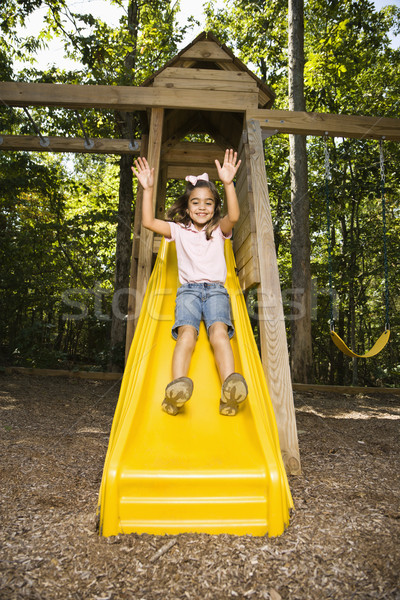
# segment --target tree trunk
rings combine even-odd
[[[306,137],[299,135],[290,135],[291,207],[291,244],[292,266],[292,303],[293,309],[291,317],[291,365],[293,381],[301,383],[310,383],[312,378],[311,297],[310,243],[309,222],[309,205]],[[304,82],[304,0],[289,0],[289,110],[305,111]]]
[[[131,252],[131,232],[133,196],[132,183],[132,156],[122,154],[120,162],[120,177],[119,196],[118,217],[116,241],[116,259],[114,289],[112,308],[111,341],[111,352],[109,364],[110,370],[120,370],[123,364],[126,324],[126,317],[128,310],[128,296]]]
[[[108,367],[110,371],[121,370],[124,363],[126,328],[126,318],[128,311],[129,281],[130,273],[131,250],[132,208],[133,203],[132,174],[131,167],[133,163],[132,155],[122,155],[120,162],[120,176],[118,217],[116,243],[116,258],[114,292],[112,311],[111,338],[111,349]],[[137,39],[140,14],[138,0],[130,0],[128,7],[128,18],[127,27],[131,34],[132,44],[132,50],[124,57],[124,85],[132,85],[136,61]],[[134,122],[132,113],[116,112],[117,124],[124,138],[134,140]]]

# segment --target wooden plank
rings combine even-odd
[[[257,249],[257,243],[255,235],[256,231],[256,226],[254,208],[254,204],[251,181],[251,173],[249,160],[244,150],[245,146],[241,144],[238,155],[242,161],[238,174],[238,179],[236,188],[240,209],[240,216],[235,228],[234,247],[234,251],[237,252],[249,235],[253,235],[254,242]],[[254,271],[258,273],[258,252],[256,251],[253,259],[255,263]],[[242,287],[245,284],[241,282]]]
[[[372,394],[379,394],[400,396],[400,388],[388,388],[372,387],[350,386],[344,386],[309,384],[298,384],[294,383],[293,386],[294,391],[303,392],[319,392],[343,394],[343,395],[352,394],[363,394],[367,395]]]
[[[258,94],[258,89],[254,82],[250,83],[237,81],[233,84],[229,82],[221,81],[202,81],[192,80],[194,81],[179,79],[155,79],[154,84],[154,88],[177,89],[182,90],[186,89],[195,91],[200,90],[218,91],[231,93],[242,92],[249,92]]]
[[[235,253],[240,263],[239,274],[239,279],[242,289],[246,290],[260,282],[260,277],[258,253],[254,205],[251,181],[251,172],[248,154],[245,150],[245,146],[242,140],[247,140],[247,134],[245,131],[245,135],[242,134],[238,152],[238,157],[243,161],[238,173],[236,189],[238,197],[240,209],[240,217],[234,231],[233,245]],[[247,254],[245,259],[242,262],[242,257],[246,243],[250,244],[251,250],[251,257]]]
[[[241,284],[242,290],[246,291],[260,282],[259,264],[258,257],[258,251],[256,243],[255,235],[250,232],[245,241],[240,247],[235,254],[236,258],[236,263],[239,273],[239,280]]]
[[[258,94],[243,92],[231,94],[227,92],[204,90],[201,95],[190,90],[180,90],[151,87],[83,85],[10,82],[0,82],[0,98],[5,106],[57,106],[69,108],[107,108],[123,110],[138,110],[150,107],[180,108],[202,110],[206,105],[208,110],[229,111],[239,111],[248,110],[247,119],[259,121],[261,127],[277,132],[310,135],[322,135],[326,133],[331,136],[377,139],[383,138],[400,142],[400,120],[391,118],[325,114],[288,111],[274,111],[258,108]]]
[[[157,255],[160,248],[161,243],[163,238],[161,237],[163,236],[154,235],[153,244],[153,254]]]
[[[256,85],[256,81],[249,73],[242,71],[228,71],[217,69],[182,68],[174,67],[168,67],[163,70],[154,78],[154,82],[158,80],[180,79],[192,81],[213,81],[230,83],[233,85],[238,82],[245,83],[251,83]]]
[[[219,45],[212,41],[198,41],[195,45],[191,47],[180,55],[181,60],[192,60],[211,61],[228,62],[232,62],[232,57],[227,54]]]
[[[137,306],[141,306],[149,279],[151,272],[153,253],[153,232],[141,226],[138,264],[137,287]],[[147,159],[150,166],[154,168],[154,190],[158,190],[159,175],[160,169],[160,158],[162,139],[164,110],[160,108],[152,108],[151,115]],[[153,214],[155,214],[156,204],[156,192],[153,195]]]
[[[129,139],[122,139],[90,138],[90,142],[94,145],[86,148],[86,142],[84,138],[66,138],[50,136],[45,136],[45,140],[48,140],[49,144],[45,146],[41,145],[39,136],[27,135],[4,135],[0,137],[0,150],[17,151],[57,152],[76,153],[111,154],[129,154],[138,155],[140,152],[140,141],[136,139],[133,147]]]
[[[192,174],[200,174],[197,172],[198,168],[198,164],[188,164],[184,166],[174,165],[168,166],[167,171],[167,178],[169,179],[184,180],[187,175]],[[217,180],[218,174],[216,167],[215,166],[207,169],[210,179]]]
[[[257,247],[254,238],[250,231],[248,235],[235,254],[236,262],[237,269],[241,269],[242,267],[253,259],[254,255],[258,256]]]
[[[201,165],[214,166],[214,160],[219,159],[222,163],[224,156],[224,151],[218,145],[213,143],[193,142],[179,142],[172,148],[170,148],[162,154],[162,159],[165,164],[169,165],[178,164],[176,165],[194,164],[198,164],[201,169]]]
[[[231,94],[226,92],[205,90],[200,94],[190,89],[186,90],[168,89],[153,87],[58,84],[13,82],[0,82],[0,100],[7,106],[56,106],[75,109],[92,108],[98,109],[103,108],[131,111],[154,107],[195,109],[202,110],[206,106],[208,110],[235,111],[242,111],[248,108],[257,108],[258,102],[258,95],[254,92],[238,92]]]
[[[156,218],[164,220],[165,218],[165,208],[166,196],[167,188],[166,190],[167,182],[167,170],[165,166],[160,167],[160,172],[158,189],[156,197],[156,213],[155,211]],[[154,243],[153,245],[153,253],[154,251]]]
[[[123,373],[109,372],[81,371],[73,371],[52,369],[48,369],[16,367],[5,367],[4,372],[7,375],[17,374],[50,377],[62,377],[84,379],[92,379],[109,381],[114,380],[121,380]]]
[[[174,146],[197,126],[200,121],[200,115],[199,111],[192,111],[171,110],[166,111],[164,129],[162,152],[164,152],[168,149]]]
[[[232,148],[236,151],[238,148],[243,129],[243,115],[239,113],[226,113],[208,111],[203,113],[204,121],[207,126],[207,130],[219,145],[224,148]]]
[[[69,378],[114,381],[121,380],[123,374],[120,372],[79,371],[73,371],[54,369],[44,369],[12,366],[4,368],[4,375],[10,375],[17,374],[29,376],[54,377],[65,377]],[[301,392],[321,392],[343,394],[355,394],[400,395],[400,388],[361,387],[343,386],[316,385],[310,384],[299,384],[293,383],[293,390]]]
[[[251,189],[249,189],[249,180],[246,171],[246,162],[242,160],[242,164],[239,170],[237,179],[236,184],[236,191],[241,211],[249,212],[249,193],[251,193]]]
[[[238,275],[242,291],[247,291],[259,283],[259,271],[256,267],[254,261],[252,261],[245,264],[239,271]]]
[[[235,226],[235,239],[240,246],[243,243],[249,234],[251,232],[255,232],[256,230],[254,222],[250,215],[250,206],[249,199],[248,197],[245,203],[239,202],[240,210],[240,216],[238,221]]]
[[[163,71],[154,78],[153,86],[170,88],[200,90],[215,90],[226,91],[230,93],[238,91],[245,91],[258,93],[258,87],[254,79],[246,73],[235,71],[209,70],[205,69],[174,69],[170,68]],[[204,76],[209,73],[213,73],[213,76]],[[185,73],[185,77],[181,77],[181,73]],[[177,75],[171,74],[172,69]],[[196,76],[189,76],[192,74],[198,75]]]
[[[258,288],[258,313],[262,360],[272,403],[274,408],[283,460],[289,473],[296,474],[301,472],[296,423],[287,344],[282,300],[272,221],[270,208],[263,146],[260,126],[258,121],[247,121],[248,144],[244,144],[250,167],[255,214],[257,241],[259,252],[260,284]]]
[[[240,247],[246,239],[250,234],[255,232],[255,229],[252,230],[252,225],[250,219],[249,213],[243,218],[243,211],[241,211],[240,218],[240,222],[236,223],[234,233],[234,237],[233,242],[235,255],[237,253]]]
[[[247,120],[259,121],[260,127],[281,133],[287,133],[307,135],[322,135],[326,134],[331,137],[343,137],[363,139],[384,139],[396,141],[400,141],[400,119],[389,118],[346,115],[338,115],[326,113],[311,113],[294,111],[257,109],[259,110],[247,112]]]
[[[128,304],[127,312],[128,316],[127,321],[125,347],[125,364],[127,360],[130,348],[132,342],[140,311],[137,302],[136,294],[138,277],[139,251],[140,245],[140,237],[142,214],[142,210],[143,190],[142,186],[138,185],[135,204],[134,225],[130,274]],[[140,144],[142,156],[146,156],[148,148],[148,136],[143,134]]]

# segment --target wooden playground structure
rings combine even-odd
[[[243,293],[256,286],[258,295],[258,314],[262,361],[278,427],[282,456],[288,472],[294,474],[301,472],[290,370],[279,276],[265,168],[263,141],[267,136],[277,133],[320,135],[374,139],[400,140],[400,120],[388,118],[309,113],[271,110],[275,97],[273,91],[252,73],[230,50],[211,34],[204,32],[161,69],[138,87],[132,87],[0,82],[0,97],[4,105],[20,107],[37,106],[54,106],[75,109],[111,109],[130,112],[139,111],[148,126],[148,133],[140,140],[114,139],[92,139],[88,145],[82,138],[67,138],[5,135],[0,138],[0,150],[17,150],[145,155],[155,169],[156,193],[153,200],[155,213],[162,218],[165,210],[166,187],[168,179],[182,179],[189,173],[208,172],[211,178],[217,178],[214,158],[222,159],[225,148],[234,148],[242,162],[236,184],[241,211],[240,220],[235,228],[233,242],[239,279]],[[136,204],[130,285],[137,293],[130,295],[128,316],[137,314],[139,308],[133,303],[143,298],[150,275],[157,244],[152,232],[141,227],[141,193],[139,189]],[[190,134],[209,134],[214,143],[181,141]],[[128,320],[127,345],[128,350],[134,334],[135,319]]]

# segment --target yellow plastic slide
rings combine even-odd
[[[98,514],[100,522],[100,534],[106,536],[128,533],[171,534],[193,532],[265,535],[275,536],[281,534],[289,522],[289,510],[293,504],[281,456],[275,419],[261,363],[249,320],[245,303],[235,271],[235,263],[230,240],[224,243],[228,270],[226,286],[231,298],[233,319],[236,331],[232,343],[237,369],[247,380],[250,395],[234,417],[219,415],[220,381],[203,322],[189,372],[194,382],[193,396],[178,415],[171,416],[160,410],[165,388],[171,377],[171,360],[175,342],[171,335],[178,282],[175,245],[163,239],[149,283],[125,370],[111,432],[99,496]]]

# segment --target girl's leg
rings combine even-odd
[[[235,373],[234,357],[228,334],[228,328],[226,324],[221,322],[216,322],[209,327],[209,339],[214,351],[215,360],[219,371],[222,384],[220,407],[220,414],[227,416],[233,416],[237,414],[239,405],[246,399],[248,391],[246,382],[242,375]]]
[[[182,377],[186,377],[188,373],[192,356],[197,340],[197,332],[194,326],[189,325],[185,325],[178,328],[178,335],[172,359],[172,376],[174,380]]]
[[[178,327],[178,335],[172,361],[172,371],[173,379],[167,386],[165,392],[165,397],[162,404],[163,410],[171,415],[176,415],[183,406],[190,398],[193,392],[193,382],[187,376],[193,351],[197,340],[197,332],[195,328],[190,325]]]
[[[226,324],[222,322],[214,322],[209,328],[209,337],[214,353],[216,363],[220,376],[222,382],[224,382],[229,375],[235,372],[234,357],[228,333],[228,328]]]

